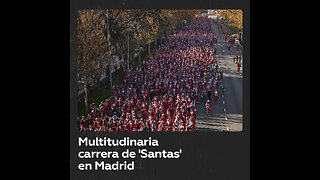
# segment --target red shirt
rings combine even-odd
[[[122,125],[119,125],[116,130],[117,131],[124,131],[124,129]]]

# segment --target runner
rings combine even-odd
[[[212,105],[210,100],[208,99],[206,104],[207,114],[209,117],[210,115],[211,107]]]
[[[237,65],[238,69],[237,67],[237,72],[240,73],[240,69],[241,65],[239,62]]]
[[[216,102],[218,98],[218,90],[216,88],[214,92],[214,96],[215,102]]]

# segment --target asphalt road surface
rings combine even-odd
[[[225,41],[225,36],[221,30],[218,30],[218,26],[211,21],[212,28],[214,33],[218,35],[218,42],[214,46],[217,50],[216,58],[218,62],[219,67],[221,67],[224,71],[222,80],[219,84],[218,95],[218,99],[215,103],[212,96],[212,106],[210,116],[207,116],[207,112],[205,106],[206,101],[204,100],[196,105],[197,110],[196,115],[197,115],[196,122],[196,131],[242,131],[242,117],[243,119],[242,106],[243,102],[242,95],[243,85],[242,70],[242,66],[239,73],[237,72],[237,68],[233,60],[236,55],[240,56],[243,63],[242,50],[241,45],[238,52],[235,45],[231,45],[230,51],[227,47],[229,43]],[[221,83],[224,88],[224,94],[222,94],[221,87]]]

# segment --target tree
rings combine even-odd
[[[97,77],[97,71],[101,66],[101,57],[104,57],[106,54],[106,39],[104,34],[105,28],[104,14],[99,11],[91,10],[79,10],[78,13],[77,29],[78,47],[78,79],[84,84],[85,96],[85,101],[86,111],[88,114],[88,93],[87,91],[89,78],[93,79],[93,78]]]
[[[187,22],[187,23],[193,20],[196,16],[196,15],[200,16],[202,11],[203,10],[161,10],[161,12],[160,16],[162,20],[161,22],[160,20],[159,34],[163,34],[168,35],[172,34],[177,27],[184,25],[183,20],[186,20]]]
[[[222,17],[224,19],[224,23],[241,31],[242,31],[243,27],[243,18],[242,10],[238,9],[229,9],[225,10],[216,10],[217,15]]]
[[[151,9],[147,10],[141,9],[123,10],[119,10],[115,9],[110,11],[110,25],[111,29],[110,34],[113,40],[116,45],[117,49],[122,49],[121,53],[122,52],[134,52],[135,47],[130,46],[132,44],[137,44],[139,50],[141,46],[150,45],[156,38],[157,31],[161,20],[161,10],[155,10]],[[123,48],[128,46],[128,40],[130,40],[129,46],[133,49]]]

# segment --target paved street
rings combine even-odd
[[[230,52],[227,47],[229,43],[225,41],[225,37],[222,31],[218,29],[217,24],[211,22],[214,33],[218,35],[218,42],[214,45],[217,49],[216,57],[219,65],[224,71],[222,80],[219,84],[219,94],[217,102],[212,101],[212,105],[211,112],[208,118],[207,113],[205,106],[205,101],[198,103],[196,107],[197,107],[196,129],[198,131],[237,131],[242,131],[242,105],[243,101],[242,96],[243,85],[242,70],[242,66],[240,70],[240,75],[237,71],[237,67],[233,61],[233,57],[237,55],[242,57],[242,61],[244,60],[242,56],[242,49],[241,45],[238,52],[235,45],[231,45]],[[222,95],[221,90],[221,83],[224,87],[224,95]]]

